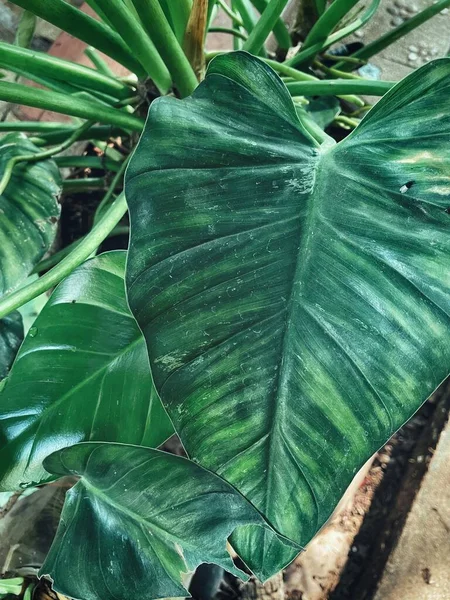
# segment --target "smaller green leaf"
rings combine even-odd
[[[78,475],[82,479],[68,492],[57,535],[40,573],[52,577],[55,590],[67,596],[84,600],[127,600],[134,598],[145,600],[168,597],[186,597],[187,591],[182,584],[182,574],[192,571],[201,563],[213,563],[240,577],[246,577],[234,564],[226,549],[226,541],[235,529],[247,524],[268,527],[263,518],[243,496],[222,479],[189,460],[156,450],[124,445],[83,443],[52,454],[45,462],[45,466],[53,475]]]
[[[21,344],[23,339],[23,325],[21,315],[17,310],[6,317],[0,320],[0,380],[4,379],[7,375],[10,367]]]
[[[306,110],[317,125],[323,130],[325,130],[341,112],[339,100],[334,96],[326,96],[313,99],[312,98],[306,108]]]
[[[174,432],[154,388],[144,338],[127,306],[124,285],[126,251],[117,251],[103,254],[83,264],[59,285],[33,324],[22,346],[0,397],[0,491],[9,491],[48,480],[48,474],[42,466],[43,460],[54,451],[81,441],[95,440],[158,446]]]
[[[55,238],[60,210],[58,199],[61,189],[61,178],[56,164],[51,159],[39,162],[18,164],[14,169],[13,174],[4,192],[0,197],[0,296],[17,287],[24,281],[34,267],[49,249]],[[10,134],[0,139],[0,178],[10,159],[16,156],[33,154],[41,151],[22,134]]]
[[[14,42],[15,45],[24,48],[28,48],[32,41],[36,28],[37,18],[32,12],[28,10],[24,10],[21,17],[16,34]]]

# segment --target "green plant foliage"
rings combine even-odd
[[[0,595],[6,595],[10,594],[15,595],[20,595],[23,587],[24,579],[21,577],[17,577],[19,578],[0,579]]]
[[[339,100],[333,96],[325,96],[312,99],[310,101],[305,110],[306,110],[315,123],[323,130],[325,130],[341,112]]]
[[[0,380],[4,379],[7,375],[11,365],[23,339],[23,329],[22,316],[18,311],[14,311],[12,314],[0,320]]]
[[[0,197],[0,296],[17,287],[29,274],[33,268],[49,249],[55,237],[60,210],[58,200],[61,189],[61,182],[58,168],[52,160],[36,163],[25,163],[15,166],[11,179],[5,191]],[[39,151],[24,135],[12,133],[0,139],[0,178],[9,160],[15,156],[32,154]]]
[[[328,518],[357,470],[416,410],[447,375],[450,356],[449,237],[450,59],[429,63],[390,90],[349,137],[337,145],[328,140],[320,147],[298,119],[288,92],[276,74],[262,62],[242,52],[214,58],[204,81],[190,99],[163,98],[152,105],[145,131],[128,169],[126,191],[131,217],[131,239],[127,275],[129,303],[146,337],[156,386],[190,457],[230,482],[258,508],[279,532],[304,546]],[[295,556],[268,532],[251,526],[234,534],[231,543],[259,578],[267,579]]]
[[[68,492],[56,538],[40,573],[52,577],[54,589],[70,597],[92,600],[140,598],[144,600],[172,596],[185,597],[188,593],[182,584],[182,576],[204,562],[212,562],[241,577],[246,577],[233,563],[226,549],[226,542],[232,531],[249,523],[266,528],[263,518],[234,488],[218,477],[186,459],[156,450],[117,444],[87,444],[74,446],[51,455],[45,462],[45,467],[54,475],[78,475],[82,479]]]
[[[0,490],[7,491],[49,479],[41,462],[52,452],[80,441],[95,440],[141,444],[145,446],[157,446],[170,436],[173,430],[153,387],[144,340],[127,306],[124,287],[125,251],[117,251],[101,255],[81,265],[57,288],[29,331],[14,364],[6,385],[0,396]]]

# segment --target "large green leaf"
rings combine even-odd
[[[215,58],[204,81],[191,98],[182,101],[172,98],[158,99],[151,107],[145,132],[129,167],[126,185],[132,232],[127,274],[129,303],[146,337],[156,386],[189,455],[233,484],[285,535],[304,546],[325,522],[359,467],[411,416],[448,373],[450,357],[450,59],[432,61],[392,89],[343,143],[318,145],[303,129],[284,85],[264,63],[243,53]],[[269,534],[251,527],[233,537],[232,544],[261,579],[270,576],[294,557]]]
[[[55,163],[50,160],[33,163],[19,163],[14,169],[10,182],[0,198],[0,296],[16,287],[28,276],[32,269],[49,249],[55,237],[60,210],[58,199],[61,189],[61,183],[59,171]],[[0,139],[0,178],[9,160],[14,156],[34,154],[40,150],[21,134],[10,134]]]
[[[0,320],[0,381],[6,377],[9,371],[9,369],[23,340],[23,330],[22,315],[17,311],[14,312]]]
[[[57,288],[29,331],[11,371],[6,386],[0,395],[0,490],[7,491],[49,479],[42,465],[43,460],[52,452],[80,441],[97,440],[157,446],[165,440],[173,430],[153,386],[144,339],[125,301],[124,278],[126,251],[117,251],[103,254],[81,265]]]
[[[214,563],[235,574],[244,575],[234,565],[226,549],[226,541],[234,529],[249,523],[262,527],[267,526],[260,514],[233,488],[220,478],[185,459],[156,450],[117,444],[88,444],[74,446],[51,455],[45,462],[46,468],[55,475],[81,475],[81,480],[68,492],[56,538],[40,573],[52,577],[54,589],[72,598],[87,600],[124,599],[137,598],[145,600],[168,597],[184,597],[188,594],[182,584],[182,576],[204,562]]]

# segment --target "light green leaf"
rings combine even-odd
[[[186,597],[187,593],[182,584],[182,576],[204,562],[214,563],[237,575],[244,576],[234,565],[226,549],[226,542],[233,530],[249,522],[258,527],[265,526],[263,518],[234,488],[218,477],[190,461],[161,451],[117,444],[89,444],[80,444],[51,455],[45,462],[46,468],[55,475],[76,475],[82,478],[67,494],[60,525],[53,545],[39,574],[52,577],[54,589],[67,596],[87,600],[103,600],[113,597],[117,600],[136,598],[147,600],[168,597]]]
[[[9,369],[23,340],[24,331],[21,314],[17,310],[0,320],[0,381],[8,375]]]
[[[145,132],[128,170],[126,190],[131,216],[131,241],[127,273],[129,303],[146,337],[156,386],[189,455],[233,484],[286,536],[305,546],[327,519],[357,470],[417,409],[448,374],[450,357],[450,155],[450,59],[429,63],[393,88],[341,144],[319,146],[302,130],[288,94],[278,77],[262,62],[243,53],[215,58],[206,78],[191,98],[181,101],[164,97],[152,104]],[[264,580],[294,558],[268,535],[249,527],[246,535],[236,534],[231,541],[245,562]]]
[[[141,444],[145,446],[157,446],[170,436],[173,430],[153,386],[143,337],[127,306],[124,287],[125,251],[117,251],[98,256],[77,268],[55,291],[29,331],[11,371],[7,384],[0,395],[0,490],[7,491],[48,480],[48,475],[42,465],[43,460],[54,451],[81,441],[94,440]]]
[[[59,171],[54,162],[50,160],[34,163],[21,163],[15,167],[10,181],[5,191],[0,197],[0,296],[17,287],[28,276],[32,269],[49,249],[55,237],[60,210],[58,199],[61,189],[61,183]],[[0,178],[9,160],[15,156],[39,152],[40,150],[20,134],[10,134],[0,139]]]

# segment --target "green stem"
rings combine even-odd
[[[236,29],[232,29],[224,27],[210,27],[208,31],[208,32],[213,33],[220,33],[229,34],[243,40],[247,40],[248,36],[245,34]]]
[[[118,34],[106,25],[92,18],[63,0],[11,0],[12,3],[32,12],[37,16],[90,45],[98,49],[119,62],[133,72],[140,76],[145,74],[139,62],[134,58],[133,54]]]
[[[16,67],[9,67],[4,67],[18,76],[23,77],[24,79],[32,81],[38,84],[38,86],[67,95],[74,95],[80,89],[65,82],[58,81],[39,76]],[[19,79],[15,79],[16,82]],[[1,66],[1,59],[0,64]]]
[[[358,65],[360,66],[367,63],[367,61],[362,60],[348,56],[341,56],[324,53],[322,56],[323,59],[335,62],[339,62],[350,63],[353,65]]]
[[[233,23],[239,26],[243,27],[245,25],[244,24],[240,16],[231,9],[224,0],[217,0],[217,3],[222,9],[231,19]]]
[[[333,77],[338,78],[357,80],[364,79],[357,75],[350,73],[345,72],[332,67],[328,67],[317,60],[313,62],[314,67],[320,70],[324,73]]]
[[[28,121],[10,122],[4,121],[0,123],[0,132],[11,132],[15,131],[32,132],[40,133],[41,132],[53,132],[68,128],[75,129],[78,127],[69,125],[71,124],[60,122]]]
[[[135,7],[133,1],[134,0],[122,0],[128,9],[133,15],[136,20],[143,24],[142,19]]]
[[[312,28],[305,40],[302,48],[306,48],[324,40],[333,32],[343,17],[356,5],[359,0],[335,0],[317,21]]]
[[[85,235],[83,237],[73,242],[69,245],[39,262],[33,269],[32,274],[38,274],[49,270],[61,261],[65,257],[72,252],[75,248],[79,246],[86,237]],[[129,226],[123,226],[117,225],[110,233],[107,237],[119,236],[120,235],[125,235],[129,233]]]
[[[287,50],[291,47],[292,43],[291,36],[287,27],[282,18],[278,18],[273,28],[273,34],[278,44],[279,48]],[[268,4],[268,0],[251,0],[252,4],[253,4],[260,14],[262,14],[266,8]]]
[[[114,73],[109,67],[105,60],[100,56],[94,47],[88,46],[84,52],[91,61],[97,70],[101,73],[105,75],[110,77],[114,77]]]
[[[249,34],[254,28],[258,20],[250,0],[233,0],[233,7],[235,11],[238,11],[245,29]]]
[[[325,12],[327,3],[327,0],[314,0],[317,12],[319,16],[323,14]]]
[[[312,118],[303,107],[296,106],[296,112],[299,119],[303,126],[309,134],[311,136],[320,144],[331,145],[333,141],[320,127]]]
[[[130,93],[130,89],[117,79],[107,76],[87,67],[46,54],[0,42],[0,61],[3,66],[12,70],[16,67],[42,77],[70,83],[83,89],[94,90],[119,99],[126,98]]]
[[[183,43],[187,25],[192,8],[192,0],[159,0],[159,2],[170,23],[179,43]]]
[[[399,26],[385,34],[376,40],[368,44],[358,51],[353,54],[351,58],[360,59],[365,61],[386,48],[402,37],[416,28],[446,8],[450,6],[450,0],[439,0],[439,1],[420,12],[409,19]],[[338,68],[343,68],[340,64]]]
[[[263,58],[262,60],[279,73],[300,82],[305,81],[312,81],[321,82],[317,77],[290,67],[284,63],[280,63],[270,59]],[[346,95],[337,94],[338,97],[357,106],[364,106],[364,101],[359,98],[359,97],[352,94],[344,94]]]
[[[0,300],[0,318],[4,317],[24,304],[40,295],[56,285],[66,277],[77,267],[85,261],[101,244],[116,226],[125,214],[127,210],[125,195],[121,193],[100,221],[90,232],[74,250],[52,269],[38,279],[18,290],[4,296]]]
[[[63,182],[63,193],[67,194],[82,193],[94,191],[99,190],[104,190],[106,187],[105,177],[100,177],[98,178],[85,178],[65,179]]]
[[[321,80],[314,76],[304,72],[300,71],[289,66],[285,63],[280,63],[277,61],[266,58],[258,57],[280,74],[289,77],[295,81],[304,82],[320,82]],[[361,107],[365,106],[364,101],[356,95],[348,94],[335,94],[341,99]],[[207,62],[211,61],[214,57],[228,52],[220,51],[206,52],[206,60]]]
[[[55,157],[54,159],[59,168],[78,168],[101,169],[116,172],[120,169],[121,165],[122,164],[105,156],[79,156],[75,155],[73,156],[67,156]]]
[[[68,139],[58,146],[49,149],[44,151],[32,154],[13,156],[7,163],[0,181],[0,196],[3,194],[11,178],[15,166],[22,162],[36,162],[44,160],[67,149],[75,142],[79,139],[80,135],[88,130],[92,127],[93,123],[94,122],[88,121],[75,131]]]
[[[85,240],[86,236],[83,236],[57,252],[39,262],[33,269],[32,274],[39,274],[49,270],[57,264],[77,247]],[[112,237],[122,235],[127,235],[129,232],[129,226],[122,226],[118,225],[109,233],[107,237]]]
[[[396,82],[389,81],[355,80],[327,80],[323,81],[299,82],[285,84],[292,96],[320,96],[354,94],[364,94],[378,96],[382,96],[394,86]]]
[[[101,217],[103,212],[113,196],[115,190],[123,178],[126,169],[131,156],[130,154],[122,164],[113,179],[105,195],[99,204],[96,210],[94,218],[94,225],[98,222]]]
[[[310,74],[303,72],[291,67],[284,63],[280,63],[274,60],[264,58],[263,61],[270,66],[277,72],[292,78],[298,81],[319,81],[318,78]]]
[[[318,54],[321,54],[325,50],[342,39],[350,35],[368,22],[372,17],[376,11],[380,3],[380,0],[374,0],[363,14],[350,24],[329,35],[326,39],[300,51],[297,55],[286,61],[284,63],[293,66],[299,66],[308,62]]]
[[[36,145],[41,146],[61,143],[79,126],[69,124],[62,124],[66,128],[55,131],[44,132],[38,137],[33,137],[29,139]],[[123,129],[110,126],[94,126],[89,131],[82,134],[78,139],[80,140],[110,140],[110,139],[121,135],[124,133]]]
[[[357,127],[358,126],[360,121],[355,119],[350,118],[343,115],[338,115],[334,120],[335,122],[340,123],[349,127],[353,129]]]
[[[14,83],[0,81],[0,100],[13,103],[22,104],[73,116],[112,124],[127,129],[139,132],[143,129],[144,121],[136,117],[110,107],[104,106],[100,106],[93,102],[80,101],[79,99],[56,92],[52,92]]]
[[[113,29],[115,29],[114,28],[109,20],[102,10],[98,5],[96,0],[85,0],[87,5],[98,15],[103,22]]]
[[[131,0],[139,14],[145,29],[150,38],[152,39],[158,51],[165,63],[171,75],[176,86],[183,97],[191,94],[198,84],[196,76],[175,34],[170,26],[162,9],[159,3],[154,0]]]
[[[140,23],[134,17],[122,0],[97,0],[97,3],[126,43],[145,70],[147,74],[153,81],[161,94],[166,94],[169,90],[171,86],[171,78],[168,70],[152,41],[148,36]]]
[[[270,1],[257,23],[251,32],[248,39],[243,45],[243,49],[251,53],[256,54],[260,51],[283,11],[286,5],[288,0],[270,0]]]

